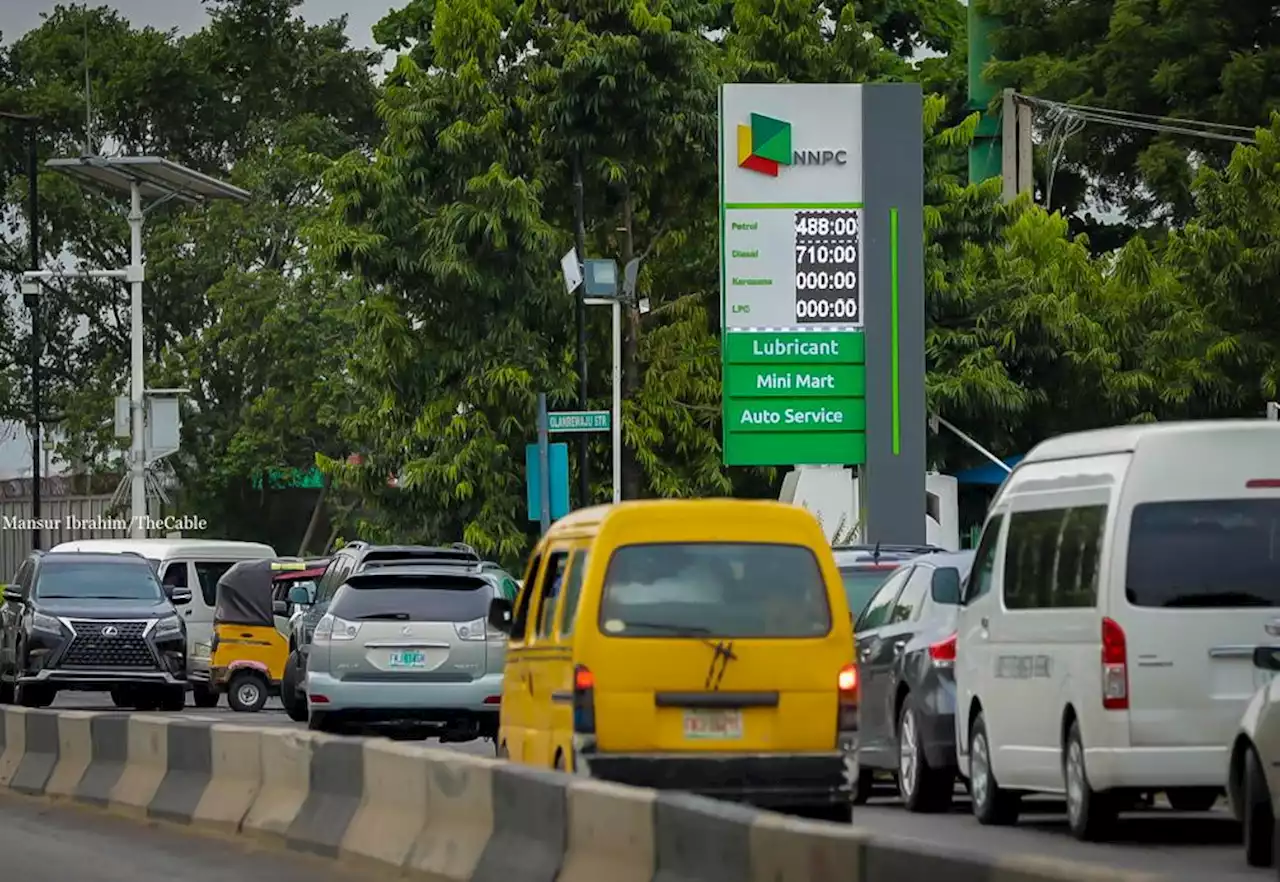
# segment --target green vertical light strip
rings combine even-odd
[[[900,357],[899,332],[899,301],[900,289],[899,266],[899,209],[890,209],[891,313],[891,374],[892,396],[892,443],[894,456],[900,455],[901,449]]]

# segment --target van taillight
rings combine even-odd
[[[843,733],[856,732],[858,727],[858,690],[859,678],[856,664],[849,664],[841,668],[837,676],[838,699],[837,738]]]
[[[942,641],[933,644],[928,647],[928,652],[932,663],[936,666],[944,666],[954,664],[957,657],[957,635],[954,634]]]
[[[858,680],[857,669],[855,665],[849,664],[840,670],[837,679],[838,688],[842,695],[855,694],[857,689]]]
[[[1113,619],[1103,617],[1101,632],[1102,677],[1103,707],[1109,710],[1127,710],[1129,706],[1126,639],[1123,629]]]
[[[594,698],[595,679],[593,674],[585,665],[577,665],[574,670],[573,709],[574,731],[578,734],[595,734]]]

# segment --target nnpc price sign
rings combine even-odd
[[[902,506],[887,501],[892,492],[924,500],[923,191],[922,95],[911,85],[730,84],[722,87],[720,102],[721,243],[724,462],[730,466],[867,465],[870,491],[890,520],[908,518]]]

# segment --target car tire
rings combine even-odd
[[[875,786],[875,775],[874,770],[859,764],[857,777],[852,783],[852,804],[856,806],[865,805],[873,794]]]
[[[854,811],[854,806],[850,803],[839,803],[835,804],[822,804],[795,809],[793,814],[806,819],[847,825],[852,823]]]
[[[198,683],[193,686],[192,691],[193,702],[197,708],[208,709],[217,707],[220,701],[220,695],[210,684]]]
[[[983,712],[978,712],[972,723],[970,733],[970,786],[973,814],[980,824],[987,826],[1011,826],[1017,823],[1021,808],[1021,794],[1001,788],[995,778],[991,765],[989,737]]]
[[[281,701],[289,718],[295,722],[307,722],[309,715],[309,710],[305,694],[301,688],[301,659],[295,651],[289,655],[283,671],[281,687]]]
[[[0,678],[0,705],[12,705],[15,701],[15,685],[11,682],[7,682]]]
[[[1255,749],[1251,745],[1246,751],[1243,781],[1243,804],[1241,814],[1246,861],[1249,866],[1264,868],[1274,866],[1276,827],[1272,806],[1272,802],[1263,767]]]
[[[262,710],[269,698],[269,689],[265,678],[257,671],[242,670],[231,677],[227,687],[228,703],[232,710],[243,713],[255,713]]]
[[[1112,793],[1094,791],[1088,779],[1083,742],[1078,721],[1073,721],[1064,744],[1062,759],[1064,782],[1064,789],[1067,799],[1068,825],[1075,839],[1086,842],[1100,842],[1109,838],[1113,830],[1119,813],[1116,801]]]
[[[1212,809],[1220,797],[1220,791],[1214,788],[1184,788],[1165,792],[1166,797],[1174,810],[1180,812],[1205,812]]]
[[[134,695],[131,691],[121,688],[114,688],[110,690],[110,697],[115,708],[123,709],[133,709],[134,703]]]
[[[899,792],[904,805],[911,813],[937,813],[947,810],[953,802],[955,783],[954,773],[933,768],[928,762],[922,739],[921,715],[913,696],[909,693],[902,704],[897,725],[899,765],[897,778]]]
[[[47,686],[36,684],[24,684],[20,683],[15,686],[15,703],[26,708],[47,708],[52,705],[56,697],[56,690]]]
[[[159,710],[167,712],[183,712],[186,707],[186,688],[181,686],[173,686],[164,688],[159,694],[159,700],[158,704]]]
[[[156,690],[148,688],[143,688],[131,692],[130,701],[134,709],[140,712],[150,712],[158,710],[160,707],[161,697]]]
[[[322,733],[333,734],[337,734],[339,728],[327,712],[311,711],[308,716],[307,723],[309,730]]]

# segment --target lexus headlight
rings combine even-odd
[[[181,633],[182,629],[182,623],[180,618],[175,615],[171,615],[157,620],[153,633],[158,637],[176,635]]]
[[[63,629],[59,620],[52,616],[35,611],[32,615],[31,622],[33,629],[55,634],[61,634]]]

